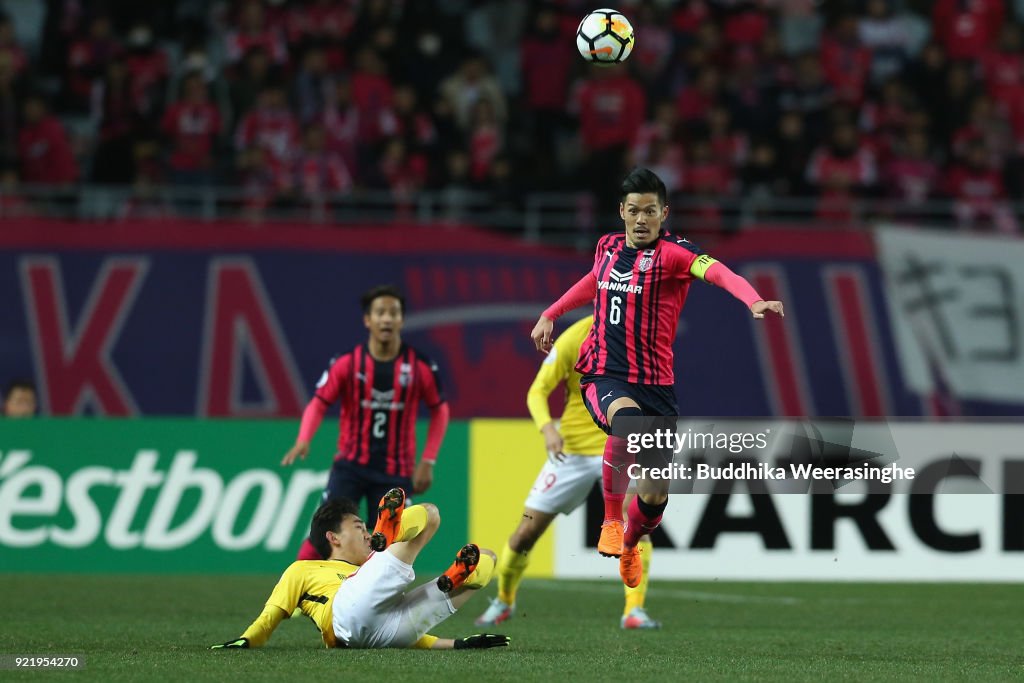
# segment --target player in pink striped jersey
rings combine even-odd
[[[546,353],[551,347],[554,321],[566,312],[588,303],[593,305],[594,325],[580,352],[576,368],[583,376],[581,386],[584,402],[596,423],[610,435],[604,450],[603,481],[605,516],[597,551],[603,555],[620,557],[620,572],[627,587],[638,585],[643,575],[637,544],[641,536],[657,528],[667,502],[668,480],[638,481],[638,494],[628,508],[628,524],[623,524],[622,502],[628,483],[627,469],[633,457],[626,452],[625,436],[630,430],[630,417],[666,417],[679,415],[673,385],[673,344],[679,317],[692,281],[697,278],[724,288],[748,307],[754,318],[762,318],[769,312],[783,316],[782,302],[764,300],[746,280],[684,238],[674,236],[662,227],[669,215],[666,187],[656,173],[637,167],[622,182],[620,212],[626,231],[603,236],[598,242],[593,268],[541,316],[531,334],[537,349]]]
[[[371,518],[376,517],[374,507],[389,489],[400,488],[418,494],[426,491],[433,482],[433,467],[448,424],[449,408],[442,391],[437,364],[424,354],[402,341],[401,334],[405,308],[404,298],[398,289],[386,285],[373,288],[363,295],[364,324],[369,333],[368,340],[349,352],[333,359],[317,383],[314,395],[304,411],[297,440],[280,462],[285,467],[307,456],[311,441],[329,407],[336,402],[341,402],[337,450],[322,501],[345,497],[359,504],[366,498]],[[428,407],[430,418],[426,444],[417,464],[416,421],[419,403]],[[311,540],[306,538],[298,554],[298,560],[322,559]]]

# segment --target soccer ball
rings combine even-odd
[[[625,61],[633,49],[634,41],[633,28],[625,16],[613,9],[598,9],[586,15],[580,23],[577,31],[576,40],[579,52],[585,60],[599,66],[611,66]]]

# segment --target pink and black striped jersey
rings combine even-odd
[[[639,250],[627,246],[624,232],[609,234],[598,241],[592,273],[596,280],[593,327],[582,347],[576,369],[581,374],[614,377],[634,384],[669,385],[674,384],[673,361],[673,345],[680,315],[693,277],[690,272],[691,263],[703,252],[688,240],[663,232],[649,249]]]
[[[417,448],[415,430],[418,404],[422,401],[428,408],[434,408],[444,401],[436,363],[410,346],[403,344],[397,357],[390,362],[375,361],[364,342],[350,352],[332,360],[329,369],[325,371],[318,382],[315,397],[329,405],[340,399],[341,405],[337,460],[347,460],[394,476],[411,477],[415,467]]]

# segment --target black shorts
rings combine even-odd
[[[412,479],[405,477],[394,476],[359,464],[343,460],[336,460],[331,469],[327,485],[322,495],[321,503],[338,498],[347,498],[355,503],[361,509],[363,497],[367,502],[367,515],[363,518],[368,527],[372,528],[376,524],[378,503],[385,493],[395,487],[403,487],[408,497],[412,496]]]
[[[607,418],[608,408],[613,401],[623,397],[631,398],[639,407],[645,417],[671,417],[678,416],[679,412],[673,385],[647,385],[633,384],[617,379],[603,376],[587,375],[582,378],[580,386],[584,403],[596,424],[607,434],[611,435],[611,426]]]

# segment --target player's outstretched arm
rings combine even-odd
[[[303,413],[299,434],[295,443],[285,454],[281,462],[281,466],[289,466],[297,459],[305,459],[308,454],[311,441],[322,421],[327,409],[327,403],[315,396],[307,405]]]
[[[477,634],[472,636],[456,639],[437,639],[432,642],[429,649],[440,650],[445,650],[454,649],[458,650],[465,649],[485,649],[497,647],[507,647],[510,643],[510,638],[504,635],[490,634]]]
[[[754,318],[761,319],[765,317],[765,312],[773,312],[784,318],[783,304],[779,301],[766,301],[761,296],[746,279],[739,275],[717,260],[707,255],[699,255],[693,262],[690,269],[691,274],[698,278],[722,288],[747,305]]]
[[[781,301],[767,301],[761,300],[753,303],[750,307],[753,317],[760,319],[765,317],[764,313],[770,311],[777,314],[781,317],[784,317],[783,305]]]
[[[552,346],[553,322],[565,313],[593,301],[597,291],[597,281],[593,272],[589,272],[568,290],[558,300],[542,313],[531,334],[531,338],[534,342],[537,349],[545,353],[549,352]]]
[[[262,613],[246,630],[240,637],[226,643],[213,645],[210,649],[239,649],[260,647],[265,644],[279,624],[289,615],[281,608],[271,605],[266,605]]]

